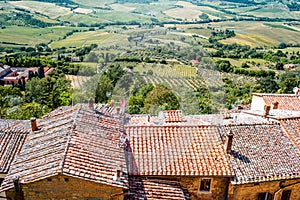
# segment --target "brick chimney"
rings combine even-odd
[[[230,148],[232,148],[233,138],[233,134],[231,130],[228,131],[226,137],[227,135],[226,146],[226,152],[229,153],[230,153],[232,149]]]
[[[116,172],[113,176],[113,180],[116,181],[120,181],[120,180],[122,173],[121,169],[117,168],[119,169],[116,169]]]
[[[89,100],[89,107],[90,109],[94,109],[94,99],[91,97]]]
[[[267,117],[269,114],[271,107],[270,105],[266,104],[264,107],[264,117]]]
[[[116,107],[116,114],[119,115],[120,113],[120,107]]]
[[[36,118],[31,118],[31,127],[32,131],[37,131],[38,129],[37,125]]]
[[[273,107],[273,111],[275,109],[279,109],[278,108],[279,103],[278,102],[274,102],[275,103],[272,103]]]

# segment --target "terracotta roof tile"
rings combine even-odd
[[[128,195],[128,199],[129,198],[133,200],[145,199],[150,200],[164,199],[179,200],[185,200],[190,199],[188,194],[185,189],[182,189],[182,188],[178,182],[172,181],[154,179],[136,178],[138,177],[134,178],[130,178],[129,181],[129,190],[131,195]]]
[[[222,142],[216,127],[204,126],[152,126],[148,127],[126,127],[127,134],[130,136],[130,144],[126,150],[129,173],[133,175],[162,175],[207,176],[233,176],[233,172],[226,154],[224,150],[224,146]]]
[[[300,111],[300,97],[299,95],[291,94],[255,94],[253,95],[261,96],[265,102],[265,103],[270,105],[273,103],[278,102],[278,109],[283,110],[293,110]]]
[[[300,117],[296,118],[294,118],[286,119],[282,120],[281,123],[283,127],[287,132],[291,139],[295,144],[298,148],[300,151]]]
[[[0,173],[7,173],[13,160],[17,155],[20,151],[22,147],[29,132],[29,127],[25,125],[28,123],[29,125],[29,121],[11,120],[0,120],[0,150],[1,148],[0,155]]]
[[[233,134],[233,142],[232,150],[230,154],[230,161],[235,171],[236,176],[234,179],[233,184],[241,184],[259,182],[270,181],[282,179],[287,179],[300,178],[300,153],[296,146],[291,141],[288,135],[284,132],[279,124],[267,125],[244,125],[223,127],[222,133],[226,133],[227,131],[231,130]]]
[[[165,120],[165,122],[169,123],[170,122],[182,122],[182,120],[183,114],[181,110],[168,110],[163,112]]]
[[[35,181],[59,174],[72,176],[119,187],[126,187],[126,181],[122,177],[120,181],[112,179],[118,168],[126,172],[125,165],[125,159],[123,147],[126,137],[123,133],[122,121],[120,116],[103,115],[104,111],[100,109],[101,112],[80,106],[75,106],[68,109],[64,109],[59,112],[53,112],[38,122],[39,130],[30,133],[19,155],[14,161],[8,174],[2,185],[2,190],[6,190],[13,187],[13,182],[14,177],[18,176],[21,182],[24,183]]]

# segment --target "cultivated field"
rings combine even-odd
[[[133,71],[143,75],[148,73],[149,75],[150,70],[155,76],[174,77],[196,77],[197,75],[197,68],[187,65],[181,65],[175,64],[174,66],[170,65],[157,64],[143,63],[135,67]]]
[[[259,69],[266,70],[269,68],[265,67],[269,64],[271,64],[270,62],[262,59],[239,59],[223,58],[219,58],[215,60],[226,60],[230,61],[231,65],[233,65],[237,67],[242,67],[240,66],[244,63],[247,63],[251,68],[252,69]]]
[[[103,8],[108,7],[106,6],[115,2],[115,0],[95,0],[91,1],[81,0],[74,0],[72,1],[82,6],[87,7],[92,7],[97,8],[95,7],[101,8]]]
[[[244,45],[249,45],[253,47],[262,46],[270,47],[278,45],[280,42],[289,43],[298,43],[300,39],[300,31],[294,29],[292,30],[286,28],[278,27],[278,23],[273,23],[269,22],[266,26],[264,22],[221,22],[219,23],[211,23],[212,27],[223,29],[227,28],[228,29],[233,29],[236,33],[236,37],[226,39],[221,42],[226,43],[236,43]],[[272,28],[270,24],[274,24]]]
[[[113,10],[117,11],[126,12],[130,12],[136,9],[135,8],[135,7],[128,6],[121,4],[111,4],[110,6]]]
[[[87,45],[93,44],[97,44],[103,47],[104,46],[110,46],[115,44],[122,43],[124,42],[126,45],[127,40],[127,36],[118,34],[110,33],[102,31],[91,31],[87,32],[79,32],[75,33],[71,36],[66,38],[66,39],[58,41],[51,43],[51,48],[66,47],[66,48],[73,47],[81,47]]]
[[[205,84],[205,82],[200,79],[196,77],[192,78],[180,77],[173,77],[157,76],[153,76],[148,75],[143,77],[144,81],[145,79],[146,84],[163,84],[170,88],[175,90],[179,88],[190,88],[194,90],[197,90],[200,86],[204,86]]]
[[[70,9],[60,6],[58,6],[52,3],[39,2],[35,1],[10,1],[10,4],[16,7],[17,7],[29,10],[32,12],[38,12],[48,16],[51,18],[56,18],[71,13]]]
[[[14,26],[10,26],[5,29],[0,29],[0,42],[12,41],[13,42],[20,45],[27,46],[25,45],[33,46],[40,43],[47,43],[51,40],[55,40],[54,41],[58,40],[63,37],[66,33],[72,31],[74,28],[72,27],[56,27],[40,28],[26,27]],[[87,28],[85,28],[77,28],[75,29],[83,30]]]

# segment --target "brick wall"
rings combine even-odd
[[[32,183],[22,185],[22,192],[23,190],[25,200],[42,200],[51,199],[70,200],[72,199],[85,200],[89,198],[97,198],[105,200],[110,199],[111,195],[122,193],[122,188],[114,187],[102,184],[84,180],[60,175]],[[12,189],[5,194],[15,200],[14,194]],[[119,200],[123,199],[123,196],[117,196],[112,200]]]
[[[288,187],[285,187],[280,190],[280,181],[268,182],[261,183],[258,185],[251,184],[235,185],[230,185],[229,190],[229,200],[254,200],[258,199],[258,193],[260,193],[267,192],[271,194],[275,197],[274,200],[280,200],[281,196],[283,190],[291,190],[291,195],[290,200],[299,200],[300,198],[300,180],[289,180],[282,183],[283,186],[287,186]],[[296,183],[298,182],[298,184],[293,185],[289,186],[288,185]],[[276,194],[274,193],[277,192]]]

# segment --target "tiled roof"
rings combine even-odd
[[[262,124],[271,123],[276,120],[271,119],[267,118],[264,118],[262,113],[263,112],[259,111],[259,114],[254,113],[251,111],[240,111],[242,112],[237,112],[217,114],[201,115],[196,115],[192,117],[195,118],[199,118],[198,119],[206,122],[212,125],[219,125],[238,124]]]
[[[278,102],[278,109],[283,110],[295,110],[300,111],[300,95],[290,94],[256,94],[258,93],[254,94],[254,95],[262,97],[265,102],[265,103],[270,105],[273,103]]]
[[[80,106],[75,106],[57,113],[52,113],[52,115],[41,120],[37,123],[40,130],[30,133],[19,155],[14,161],[8,174],[2,185],[2,190],[6,190],[13,187],[13,180],[17,175],[21,183],[27,183],[35,181],[59,174],[62,174],[118,187],[125,187],[125,181],[123,177],[121,180],[114,180],[113,177],[119,169],[126,172],[124,151],[122,145],[125,142],[120,140],[124,135],[120,116],[107,115],[103,115],[99,111]]]
[[[0,170],[0,174],[3,173],[5,174],[9,172],[8,171],[13,160],[20,151],[22,147],[29,132],[28,127],[26,127],[26,124],[30,122],[26,121],[6,120],[0,120]]]
[[[168,110],[163,112],[165,120],[165,122],[182,122],[182,120],[183,114],[181,110]]]
[[[295,144],[298,148],[300,151],[300,117],[296,118],[294,118],[286,119],[282,120],[281,123],[284,129],[288,134],[291,138],[291,139]]]
[[[233,184],[240,184],[288,179],[300,178],[300,154],[299,150],[291,141],[288,135],[284,132],[279,124],[275,124],[273,125],[249,125],[231,126],[223,127],[222,133],[225,133],[231,130],[233,134],[233,139],[232,150],[230,154],[230,161],[235,171],[236,176],[233,181]]]
[[[179,126],[204,125],[210,125],[210,122],[207,122],[199,118],[200,115],[195,116],[197,115],[182,116],[181,121],[173,121],[175,122],[168,121],[168,123],[165,119],[164,113],[161,114],[163,115],[156,117],[158,116],[152,116],[144,114],[142,115],[128,115],[127,118],[126,125],[131,126],[151,126],[162,125],[175,126]]]
[[[174,181],[170,181],[154,179],[134,178],[130,178],[129,181],[129,190],[131,195],[129,196],[128,194],[128,199],[135,200],[145,199],[150,200],[164,199],[177,200],[185,200],[190,199],[188,194],[185,189],[182,189],[179,183]]]
[[[145,127],[129,126],[125,128],[127,133],[130,137],[130,144],[126,150],[129,173],[133,175],[159,175],[163,176],[168,175],[199,176],[233,176],[233,172],[226,154],[224,150],[224,146],[221,140],[220,136],[216,127],[204,126],[155,126]]]

